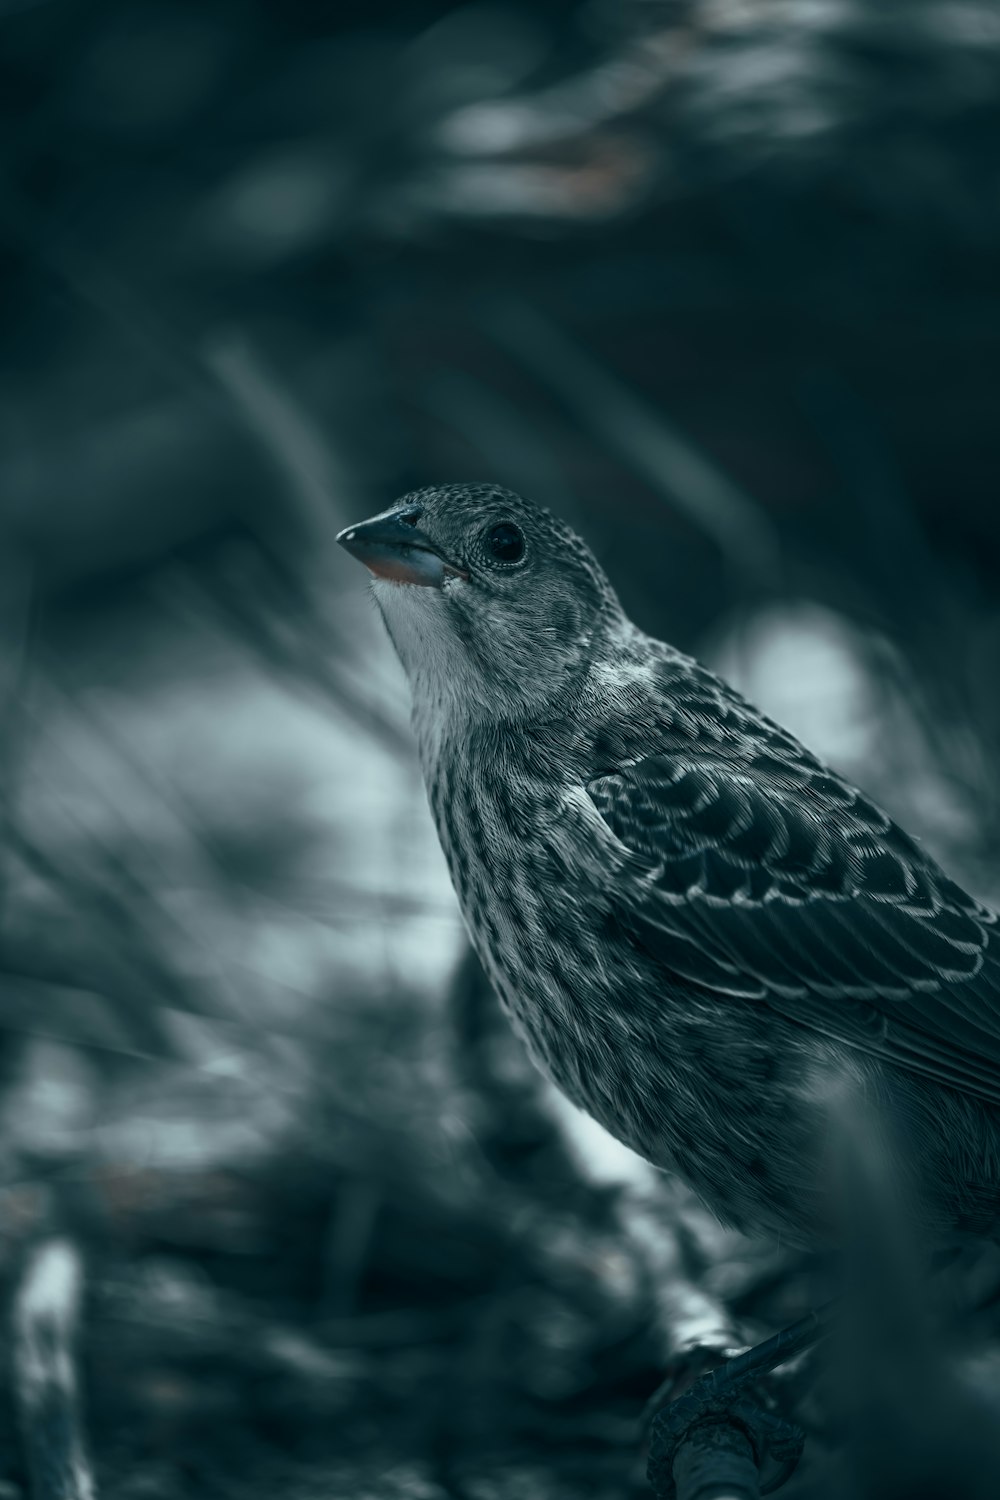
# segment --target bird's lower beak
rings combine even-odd
[[[377,577],[413,585],[442,587],[448,577],[468,578],[467,572],[445,559],[426,535],[410,522],[390,514],[377,517],[347,528],[340,532],[335,540],[359,560]]]

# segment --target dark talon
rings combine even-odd
[[[699,1378],[683,1395],[659,1411],[653,1419],[647,1476],[659,1500],[673,1500],[677,1493],[674,1469],[675,1459],[697,1428],[727,1426],[746,1434],[758,1468],[770,1461],[778,1466],[761,1491],[769,1494],[782,1486],[796,1468],[804,1447],[804,1433],[793,1423],[768,1410],[746,1393],[746,1388],[763,1375],[815,1344],[828,1329],[832,1308],[828,1305]]]
[[[746,1435],[758,1470],[772,1462],[777,1467],[761,1488],[762,1495],[772,1493],[782,1487],[797,1467],[804,1447],[804,1432],[793,1423],[767,1410],[749,1397],[729,1395],[728,1400],[720,1399],[706,1378],[703,1391],[694,1388],[654,1418],[647,1476],[658,1500],[675,1500],[677,1491],[674,1467],[677,1456],[695,1431],[710,1424],[734,1428]]]
[[[763,1435],[766,1456],[778,1466],[776,1471],[761,1487],[762,1496],[775,1492],[785,1484],[797,1467],[804,1449],[805,1435],[798,1425],[783,1417],[767,1410],[746,1398],[742,1398],[729,1411],[748,1432],[757,1453],[763,1458],[757,1440],[759,1434]]]

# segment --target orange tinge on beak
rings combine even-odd
[[[344,529],[337,535],[336,541],[358,559],[377,577],[399,583],[440,588],[448,577],[469,578],[466,571],[450,563],[442,556],[428,537],[409,520],[390,513]]]

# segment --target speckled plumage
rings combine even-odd
[[[823,1165],[826,1080],[846,1078],[887,1115],[919,1179],[933,1232],[994,1232],[1000,1191],[1000,943],[995,916],[961,891],[886,815],[705,668],[630,625],[603,573],[578,537],[536,506],[493,486],[455,486],[417,492],[400,502],[436,549],[466,573],[434,589],[378,581],[375,593],[414,690],[414,720],[430,802],[469,933],[496,989],[540,1066],[571,1099],[646,1158],[683,1175],[725,1222],[807,1244],[824,1237],[828,1208]],[[528,541],[518,567],[491,565],[481,538],[498,519],[517,524]]]

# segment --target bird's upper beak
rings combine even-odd
[[[337,535],[337,542],[364,563],[375,576],[397,582],[441,588],[448,577],[468,578],[468,573],[446,559],[435,545],[416,525],[414,519],[405,519],[405,513],[389,513],[346,528]]]

